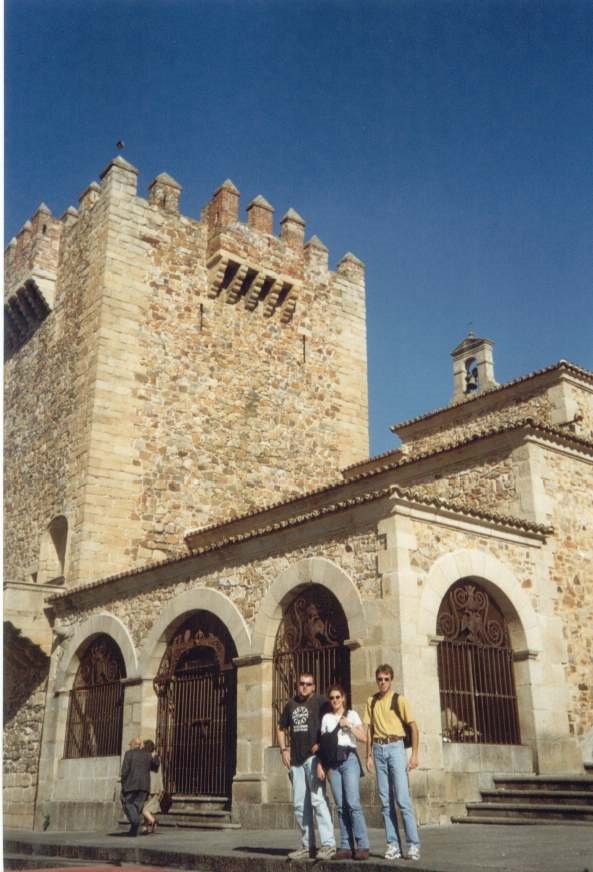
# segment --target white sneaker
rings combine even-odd
[[[398,845],[394,844],[387,845],[387,848],[384,857],[388,860],[392,860],[401,859],[402,855]]]
[[[320,847],[317,852],[316,856],[318,860],[327,860],[331,859],[335,856],[336,852],[336,847],[331,845],[326,845]]]
[[[307,848],[301,848],[291,852],[287,855],[289,860],[297,860],[295,861],[306,860],[315,857],[315,850]]]
[[[412,860],[420,860],[420,849],[418,845],[412,845],[408,847],[407,855],[407,859]]]

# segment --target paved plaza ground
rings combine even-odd
[[[383,830],[370,829],[371,857],[367,862],[343,861],[295,863],[286,860],[286,853],[298,846],[296,831],[258,831],[246,830],[212,831],[163,830],[154,835],[135,838],[116,832],[112,834],[6,831],[5,836],[6,868],[40,868],[60,865],[60,857],[71,872],[77,861],[100,870],[107,864],[124,865],[129,871],[138,866],[225,872],[293,872],[299,867],[315,867],[315,872],[336,872],[340,867],[355,872],[378,868],[412,869],[416,872],[586,872],[593,872],[593,827],[568,825],[522,825],[494,826],[473,824],[421,828],[422,854],[420,861],[385,861]],[[31,864],[23,863],[23,854],[31,855]],[[13,866],[10,858],[18,856]]]

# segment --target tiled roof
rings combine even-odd
[[[548,535],[554,533],[554,528],[549,525],[538,524],[513,516],[477,509],[461,502],[447,500],[437,497],[426,496],[414,488],[403,489],[393,485],[393,491],[399,496],[407,500],[476,519],[489,521],[501,526],[532,532],[543,535]]]
[[[560,428],[552,426],[529,417],[513,423],[485,429],[466,437],[455,440],[440,447],[428,450],[411,456],[402,453],[399,449],[372,457],[344,469],[344,477],[338,481],[299,494],[293,497],[258,507],[248,512],[216,522],[210,525],[188,531],[184,537],[186,541],[192,536],[213,531],[218,528],[250,518],[302,500],[338,489],[347,484],[354,483],[397,468],[410,465],[429,458],[463,447],[490,437],[527,428],[537,431],[559,441],[570,442],[586,448],[593,449],[593,441],[579,437]],[[350,469],[354,470],[384,458],[385,462],[379,466],[350,475],[345,475]]]
[[[461,407],[486,397],[537,377],[558,370],[566,370],[587,381],[593,382],[593,372],[580,367],[562,359],[554,364],[488,389],[458,401],[396,424],[391,425],[390,430],[395,433],[408,426],[431,418],[449,410]]]
[[[223,537],[203,547],[194,549],[190,554],[178,555],[120,572],[88,584],[78,586],[47,598],[48,603],[65,599],[74,594],[94,589],[120,579],[137,575],[172,564],[184,562],[228,546],[293,527],[299,526],[309,521],[318,519],[326,515],[345,510],[390,495],[393,488],[387,487],[333,503],[314,510],[295,515],[290,518],[244,532],[240,534]],[[222,530],[229,522],[218,525]]]
[[[81,592],[89,591],[121,579],[136,576],[152,570],[197,558],[229,546],[299,526],[314,520],[389,496],[396,496],[407,501],[428,506],[470,518],[487,521],[502,527],[531,532],[541,535],[547,535],[553,532],[552,527],[535,523],[512,516],[476,509],[461,502],[444,500],[438,497],[429,497],[413,488],[402,488],[396,485],[389,486],[333,502],[319,508],[297,514],[279,521],[259,527],[254,527],[242,533],[226,536],[195,549],[189,554],[180,554],[115,574],[88,584],[78,586],[48,598],[48,602],[56,602]],[[256,513],[252,513],[222,523],[207,529],[223,529],[238,520],[245,519]],[[358,477],[363,479],[384,469]],[[270,509],[261,509],[260,514]],[[587,443],[592,449],[593,443]]]

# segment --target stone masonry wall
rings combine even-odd
[[[45,204],[41,204],[30,220],[26,221],[16,237],[11,240],[6,250],[4,263],[5,277],[4,297],[6,302],[28,278],[32,278],[43,294],[50,308],[54,305],[55,284],[59,261],[60,243],[65,222],[54,218]]]
[[[512,455],[507,451],[497,450],[476,458],[467,458],[441,468],[438,473],[427,473],[413,480],[414,489],[426,495],[464,504],[480,510],[510,514],[517,498],[517,484]]]
[[[54,309],[32,338],[5,364],[4,427],[5,467],[4,493],[5,505],[4,525],[5,541],[10,545],[4,549],[4,581],[30,582],[38,571],[41,537],[53,518],[63,514],[68,521],[70,542],[80,522],[80,492],[86,437],[85,427],[92,388],[93,351],[87,336],[92,333],[93,313],[87,302],[91,256],[88,232],[88,216],[82,213],[77,223],[71,225],[66,216],[62,233],[67,242],[62,246],[57,294]]]
[[[230,183],[219,190],[200,222],[187,218],[152,194],[148,202],[136,196],[136,170],[116,161],[104,177],[104,189],[94,209],[107,199],[109,213],[88,481],[85,497],[86,536],[76,576],[82,582],[183,549],[184,531],[326,482],[353,456],[361,457],[368,451],[363,267],[352,256],[343,259],[335,275],[327,270],[327,252],[320,242],[299,246],[238,221],[238,193]],[[260,277],[283,276],[274,287],[285,287],[276,300],[274,288],[259,300],[245,289],[255,269]],[[213,209],[221,195],[236,197],[236,214],[222,215],[227,224],[214,223]],[[227,285],[221,264],[231,257],[242,266]]]
[[[282,220],[280,238],[273,235],[264,198],[250,206],[247,225],[238,221],[238,193],[230,183],[219,190],[199,222],[177,213],[178,185],[164,173],[151,187],[148,201],[136,196],[137,169],[118,157],[81,196],[79,213],[67,211],[61,229],[55,311],[7,366],[7,427],[8,573],[20,579],[30,579],[38,560],[39,537],[53,516],[65,514],[69,527],[66,585],[79,584],[185,548],[182,536],[186,530],[326,482],[344,465],[368,453],[364,280],[362,264],[348,254],[333,273],[327,269],[327,250],[316,238],[303,245],[304,223],[291,209]],[[234,258],[242,267],[228,286],[215,258]],[[245,290],[255,270],[261,282]],[[9,263],[16,269],[22,261],[14,252]]]
[[[47,685],[47,677],[43,676],[38,683],[34,681],[30,696],[14,716],[5,722],[3,737],[3,793],[4,825],[9,828],[32,828],[40,751]]]
[[[293,320],[288,324],[264,315],[263,305],[250,312],[241,300],[231,305],[224,297],[208,298],[205,264],[206,226],[171,217],[163,223],[158,237],[152,227],[155,277],[151,283],[147,318],[142,330],[142,376],[138,375],[135,452],[134,462],[142,469],[142,494],[137,509],[145,533],[136,539],[130,556],[152,559],[179,543],[184,531],[326,483],[341,465],[346,450],[363,454],[366,447],[366,396],[347,420],[341,378],[349,378],[341,348],[342,333],[353,338],[342,303],[351,283],[342,280],[341,287],[326,270],[307,270]],[[351,344],[362,349],[357,364],[364,380],[364,322],[357,313],[362,339]],[[241,239],[253,263],[259,255],[245,228]],[[271,262],[276,270],[281,268],[280,250]]]
[[[578,436],[589,439],[593,439],[593,386],[589,385],[588,390],[581,386],[577,387],[572,385],[570,392],[577,409],[577,420],[574,427],[574,431]]]
[[[562,618],[568,651],[567,673],[572,702],[569,712],[570,729],[587,750],[589,760],[593,759],[593,536],[590,520],[593,485],[593,464],[553,450],[542,449],[544,456],[542,465],[545,491],[554,499],[553,523],[557,546],[554,550],[551,572],[556,589],[555,612]]]
[[[383,546],[374,527],[352,533],[348,530],[337,532],[319,544],[293,545],[288,542],[285,551],[279,541],[270,546],[267,555],[250,558],[235,549],[222,566],[213,567],[209,560],[199,560],[189,572],[186,563],[171,566],[166,583],[158,584],[132,597],[123,597],[116,593],[113,598],[91,607],[63,613],[60,618],[64,625],[76,625],[106,609],[124,622],[129,630],[135,645],[139,646],[168,602],[196,585],[211,587],[224,593],[240,611],[248,626],[252,629],[263,599],[272,582],[292,564],[306,557],[322,556],[338,565],[352,580],[363,598],[371,600],[381,598],[381,583],[377,573],[377,555]]]
[[[402,449],[406,454],[414,455],[437,449],[490,429],[505,426],[529,417],[545,422],[550,422],[552,407],[548,396],[540,389],[523,387],[523,391],[510,402],[505,392],[489,398],[486,406],[479,407],[486,399],[477,398],[473,402],[462,405],[456,414],[452,411],[441,420],[429,419],[414,426],[410,433],[402,433],[403,444]]]
[[[425,579],[435,560],[444,553],[449,553],[466,548],[474,548],[488,552],[503,563],[510,566],[531,599],[533,607],[537,609],[538,603],[537,573],[533,553],[522,546],[506,539],[492,539],[487,534],[471,533],[442,528],[436,536],[433,526],[419,522],[414,522],[413,526],[417,547],[411,555],[410,560],[411,566],[418,574],[420,581]]]

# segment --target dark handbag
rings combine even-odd
[[[327,768],[334,768],[342,762],[339,758],[338,735],[339,729],[339,722],[333,731],[324,733],[320,736],[318,755],[323,765]]]
[[[164,791],[161,796],[159,801],[161,812],[166,815],[170,810],[173,803],[173,800],[171,795],[168,791]]]

